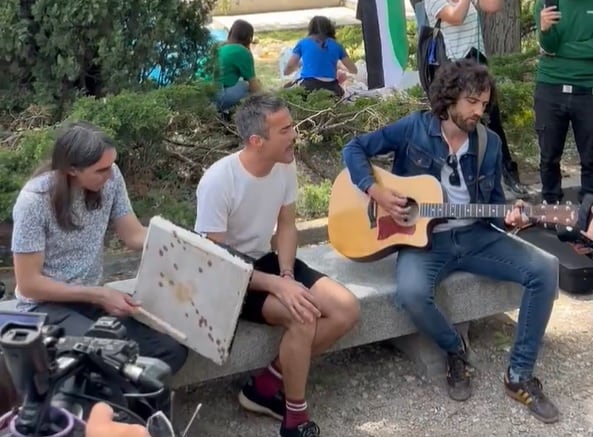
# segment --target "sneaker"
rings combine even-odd
[[[272,397],[264,397],[257,392],[254,382],[254,377],[251,377],[240,393],[238,397],[240,405],[247,410],[256,413],[268,415],[278,420],[283,420],[286,407],[284,394],[280,391]]]
[[[465,353],[447,354],[447,373],[448,393],[451,398],[457,401],[464,401],[470,398],[471,394],[471,385],[470,370]]]
[[[516,383],[510,381],[507,370],[505,373],[504,380],[505,391],[510,397],[527,406],[529,410],[536,418],[545,423],[553,423],[559,421],[559,412],[557,408],[546,396],[543,392],[543,388],[541,383],[538,378],[534,377],[527,380]]]
[[[309,421],[299,425],[295,428],[286,428],[282,424],[280,431],[280,437],[320,437],[320,430],[318,426],[313,421]]]

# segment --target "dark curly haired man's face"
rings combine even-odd
[[[451,120],[462,130],[466,132],[472,132],[476,127],[486,109],[490,99],[490,89],[479,94],[462,93],[458,101],[449,108],[449,115]]]

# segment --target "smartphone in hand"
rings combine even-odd
[[[550,7],[555,6],[557,11],[559,10],[559,0],[544,0],[544,5],[546,8]]]

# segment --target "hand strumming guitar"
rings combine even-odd
[[[407,202],[407,198],[401,196],[397,193],[380,186],[378,184],[374,184],[366,191],[377,203],[380,207],[390,214],[393,219],[399,223],[405,223],[409,217],[410,207],[406,207]]]

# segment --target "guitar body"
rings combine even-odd
[[[419,217],[418,206],[419,202],[439,204],[443,203],[444,195],[439,181],[431,175],[400,177],[373,165],[373,171],[378,184],[409,198],[411,210],[410,219],[408,223],[397,223],[366,194],[353,184],[347,169],[342,170],[335,180],[331,192],[328,217],[328,231],[330,244],[342,255],[355,261],[368,262],[380,259],[394,252],[401,246],[426,247],[429,243],[432,218]]]

